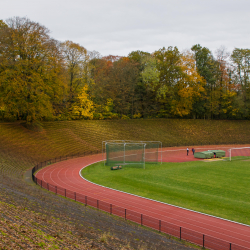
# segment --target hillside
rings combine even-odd
[[[115,139],[138,140],[161,140],[164,146],[215,144],[240,144],[249,143],[250,127],[250,121],[235,121],[150,119],[152,120],[126,120],[104,121],[75,121],[43,122],[43,131],[39,132],[28,130],[20,122],[10,123],[0,123],[0,202],[1,215],[0,228],[1,237],[0,242],[1,249],[86,249],[164,249],[168,245],[170,249],[188,249],[190,248],[161,235],[124,221],[75,203],[54,195],[24,181],[23,175],[25,171],[33,167],[36,163],[57,157],[93,151],[102,150],[102,141]]]
[[[75,121],[43,122],[43,132],[36,132],[28,130],[19,123],[0,123],[0,138],[1,144],[0,149],[1,159],[0,163],[1,169],[7,173],[18,175],[20,176],[23,170],[31,168],[38,162],[61,156],[93,151],[102,149],[102,141],[107,140],[117,140],[121,139],[128,140],[137,140],[162,141],[163,146],[194,145],[219,144],[240,144],[249,143],[250,127],[250,121],[187,120],[171,119],[151,119],[147,120],[133,120],[95,121]]]

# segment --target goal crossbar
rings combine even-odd
[[[145,169],[145,162],[162,162],[162,143],[159,141],[142,141],[122,140],[110,140],[102,142],[102,156],[104,163],[116,163],[125,165],[130,164],[142,164]],[[105,152],[106,154],[106,160],[105,157]]]

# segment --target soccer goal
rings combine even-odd
[[[103,141],[102,146],[104,164],[109,166],[120,165],[127,165],[140,166],[145,168],[145,162],[155,163],[162,162],[162,157],[161,153],[162,143],[157,141],[128,141],[122,140],[120,141]],[[106,162],[104,158],[106,152]],[[159,151],[160,148],[160,153]]]
[[[228,150],[228,159],[229,161],[236,160],[242,160],[246,159],[246,160],[250,159],[250,147],[242,147],[240,148],[232,148]]]

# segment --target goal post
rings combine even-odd
[[[115,165],[128,165],[130,164],[137,165],[139,164],[145,168],[145,162],[149,162],[154,163],[162,162],[162,150],[158,150],[162,148],[162,143],[155,141],[130,141],[122,140],[120,141],[116,140],[111,141],[103,141],[102,145],[103,157],[104,165],[114,166]],[[104,160],[106,155],[106,161]]]
[[[239,148],[232,148],[228,150],[228,160],[230,161],[235,160],[239,160],[250,159],[250,147],[241,147]]]

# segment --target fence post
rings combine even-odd
[[[143,224],[143,214],[141,214],[141,227]]]
[[[110,214],[112,214],[112,204],[110,204]]]
[[[203,233],[203,248],[205,248],[205,235]]]
[[[180,228],[180,241],[181,239],[181,226]]]
[[[126,216],[127,209],[125,209],[125,221],[127,219]]]
[[[85,196],[85,206],[87,206],[87,196]]]
[[[159,220],[159,232],[161,232],[161,220]]]
[[[231,250],[231,242],[230,244],[230,250]]]

